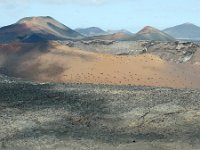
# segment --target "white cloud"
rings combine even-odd
[[[65,4],[70,3],[79,4],[83,5],[81,4],[92,5],[100,5],[110,0],[11,0],[13,1],[9,0],[0,0],[0,5],[2,6],[19,5],[28,5],[32,3],[42,3],[51,5],[51,4],[55,5],[56,4],[60,5],[58,4]]]

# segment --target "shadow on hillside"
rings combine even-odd
[[[0,56],[2,56],[4,61],[1,61],[0,66],[0,73],[10,76],[16,76],[18,71],[20,70],[20,64],[24,63],[25,61],[30,62],[30,60],[36,58],[40,55],[48,52],[48,50],[50,47],[49,43],[47,42],[41,42],[43,43],[32,44],[22,43],[10,44],[10,47],[6,47],[6,46],[0,49]],[[40,65],[38,62],[37,67]]]
[[[59,81],[59,75],[63,75],[61,74],[66,71],[70,68],[68,61],[68,58],[72,58],[76,57],[84,61],[94,61],[96,58],[86,53],[86,54],[71,50],[67,50],[67,46],[65,51],[64,49],[59,49],[59,46],[53,44],[48,42],[42,42],[40,43],[33,44],[29,43],[23,43],[11,44],[10,47],[2,46],[2,48],[0,44],[0,73],[10,76],[14,77],[18,77],[26,79],[38,81],[41,76],[47,81],[51,81],[51,79],[56,79],[54,80]],[[56,49],[57,50],[52,50],[52,49]]]
[[[81,139],[86,139],[99,141],[105,143],[115,144],[124,143],[130,143],[135,142],[138,140],[143,140],[150,141],[164,139],[163,135],[152,132],[146,134],[130,132],[125,129],[117,129],[115,124],[119,123],[120,119],[115,117],[111,112],[112,111],[109,105],[108,101],[110,97],[109,96],[85,90],[81,91],[72,91],[66,90],[62,92],[60,91],[52,91],[52,86],[46,85],[40,85],[22,84],[4,84],[0,86],[0,105],[1,105],[7,108],[15,108],[20,109],[23,113],[28,112],[36,112],[47,108],[52,109],[50,108],[56,109],[63,108],[63,111],[71,112],[72,116],[63,116],[57,120],[49,121],[39,124],[35,127],[26,128],[21,131],[16,132],[16,134],[10,135],[0,140],[2,141],[6,141],[22,139],[37,138],[47,135],[48,136],[55,136],[57,139],[64,140],[71,138],[78,140]],[[108,121],[112,123],[113,127],[110,127],[104,124],[98,124],[103,122],[106,123]],[[109,120],[106,120],[106,115],[109,115],[112,114],[112,116]],[[72,114],[78,114],[79,118],[78,119],[74,118]]]

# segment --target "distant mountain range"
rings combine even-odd
[[[88,39],[92,40],[90,39],[95,39],[110,40],[125,41],[129,41],[146,40],[163,41],[175,41],[175,39],[169,35],[155,28],[148,26],[145,27],[137,33],[135,34],[124,32],[118,32],[113,34],[97,36],[88,38]]]
[[[88,40],[97,39],[106,40],[113,40],[122,41],[129,40],[135,35],[127,30],[121,29],[123,30],[111,30],[105,31],[97,27],[92,27],[88,28],[79,28],[74,30],[85,36],[87,37],[83,39]]]
[[[129,35],[133,35],[134,34],[129,31],[124,29],[118,30],[109,30],[105,31],[102,29],[98,27],[91,27],[87,28],[78,28],[74,30],[81,34],[87,37],[101,36],[105,36],[109,35],[112,36],[110,35],[121,33]]]
[[[197,26],[193,24],[189,23],[185,23],[180,25],[179,25],[169,28],[168,28],[164,30],[163,31],[168,34],[172,36],[177,39],[189,39],[196,40],[194,39],[200,40],[200,27]]]
[[[58,40],[75,39],[79,39],[83,38],[83,35],[71,29],[59,22],[52,18],[47,16],[48,17],[27,17],[20,20],[16,23],[5,27],[0,28],[0,42],[11,42],[15,41],[30,42],[37,42],[49,40]]]
[[[39,17],[26,17],[11,25],[0,28],[0,43],[19,42],[37,42],[53,40],[86,40],[99,39],[106,40],[129,41],[143,40],[166,41],[173,41],[177,39],[196,40],[200,40],[200,27],[190,23],[187,23],[173,27],[165,29],[166,30],[161,31],[153,27],[147,26],[142,29],[138,33],[134,34],[129,31],[125,30],[111,30],[105,31],[98,27],[80,28],[73,30],[49,16],[43,16]]]
[[[90,37],[95,36],[109,34],[107,32],[97,27],[91,27],[87,28],[79,28],[74,30],[78,32],[81,34],[87,37]]]
[[[123,29],[119,30],[107,30],[108,35],[109,34],[121,33],[130,34],[128,35],[133,35],[135,34],[127,30]]]

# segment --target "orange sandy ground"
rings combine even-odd
[[[74,83],[90,83],[101,84],[134,85],[157,86],[167,87],[182,88],[200,88],[200,67],[193,65],[189,65],[171,64],[162,60],[157,56],[149,54],[142,55],[136,56],[116,56],[105,54],[94,53],[90,52],[82,51],[76,48],[70,48],[66,46],[61,45],[57,43],[52,43],[48,48],[48,52],[41,52],[37,50],[33,50],[29,53],[25,54],[18,60],[13,61],[10,66],[14,65],[16,66],[9,68],[13,70],[13,75],[15,76],[42,82],[49,81],[57,82]]]

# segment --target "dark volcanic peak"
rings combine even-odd
[[[76,31],[83,35],[88,37],[93,36],[95,36],[104,35],[108,33],[106,32],[100,28],[96,27],[90,27],[88,28],[81,28],[75,29]]]
[[[195,25],[191,23],[185,23],[180,25],[179,25],[169,28],[165,29],[164,32],[176,38],[181,39],[200,39],[200,27]]]
[[[187,22],[182,25],[195,25],[191,23],[189,23],[191,22]]]
[[[38,20],[43,21],[47,20],[45,21],[51,20],[55,20],[55,19],[49,16],[34,16],[36,17],[32,16],[34,17],[25,17],[21,19],[18,21],[16,22],[20,24],[23,23],[29,22],[40,21]]]
[[[27,17],[20,20],[14,24],[10,25],[6,27],[0,28],[0,42],[5,42],[5,43],[9,42],[18,41],[27,41],[32,42],[45,40],[59,40],[74,39],[78,39],[83,38],[83,36],[77,32],[73,30],[61,23],[51,17],[47,16],[44,17],[42,16],[38,17]],[[33,41],[30,39],[34,39]]]

